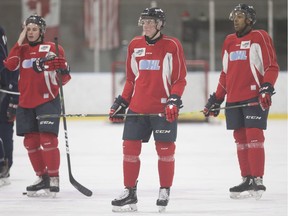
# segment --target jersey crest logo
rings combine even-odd
[[[140,60],[139,65],[139,69],[142,70],[160,70],[159,62],[161,61],[157,60]]]
[[[239,51],[231,52],[229,56],[230,61],[245,60],[247,59],[246,50],[237,50]]]
[[[240,49],[249,49],[250,47],[251,41],[242,41],[240,47]]]
[[[135,57],[140,57],[145,56],[146,48],[136,48],[134,49]]]
[[[51,46],[49,45],[40,45],[39,48],[39,52],[46,52],[50,51]]]

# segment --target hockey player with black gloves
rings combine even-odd
[[[133,114],[142,113],[146,114],[153,113],[165,113],[165,117],[153,117],[145,116],[131,117],[126,117],[123,135],[123,165],[124,185],[125,187],[124,194],[112,201],[113,211],[136,211],[138,199],[137,196],[137,183],[140,167],[140,156],[142,143],[148,142],[153,132],[156,149],[158,156],[158,170],[160,183],[159,196],[156,203],[160,211],[164,211],[169,202],[170,189],[172,185],[174,176],[174,164],[175,144],[177,133],[177,121],[179,110],[182,106],[181,98],[186,84],[186,65],[182,46],[176,38],[170,37],[161,33],[161,29],[164,27],[166,20],[163,10],[159,8],[147,8],[141,13],[138,24],[142,26],[144,35],[133,38],[128,47],[128,52],[126,64],[126,82],[122,94],[115,101],[110,110],[110,120],[113,122],[123,121],[123,117],[116,116],[127,112]]]
[[[12,72],[7,70],[3,64],[3,60],[7,57],[8,53],[7,44],[7,38],[3,28],[0,26],[0,89],[6,91],[5,93],[0,90],[0,187],[6,185],[10,184],[10,169],[13,163],[13,146],[14,124],[16,114],[16,110],[18,105],[18,94],[10,94],[6,92],[18,93],[18,79],[19,71],[17,70]]]
[[[203,111],[205,116],[217,116],[219,112],[216,113],[210,109],[220,107],[226,95],[226,107],[244,104],[252,102],[258,102],[260,106],[254,106],[230,109],[226,109],[225,115],[228,130],[234,130],[233,134],[236,144],[238,160],[243,181],[239,185],[230,188],[230,197],[234,199],[252,196],[259,200],[266,188],[263,184],[264,167],[265,163],[264,141],[265,139],[263,130],[266,130],[269,108],[271,105],[271,97],[274,93],[274,85],[278,77],[279,69],[277,62],[275,50],[271,39],[267,32],[263,30],[254,30],[253,27],[256,21],[256,13],[253,7],[245,4],[238,4],[230,14],[230,19],[234,24],[235,34],[231,34],[227,36],[224,42],[222,53],[223,68],[221,72],[216,92],[211,95]]]
[[[41,16],[35,15],[30,15],[26,20],[17,42],[12,48],[8,57],[4,60],[4,64],[9,70],[13,71],[20,67],[19,90],[20,94],[19,99],[19,103],[16,115],[16,132],[18,136],[24,136],[24,145],[27,150],[30,161],[35,173],[38,178],[36,182],[26,188],[28,196],[37,196],[39,190],[45,190],[47,195],[55,194],[60,191],[59,184],[59,177],[60,155],[58,144],[58,135],[60,118],[47,118],[36,121],[36,115],[53,114],[60,115],[61,111],[59,92],[59,83],[61,79],[64,86],[71,78],[69,72],[70,70],[65,58],[64,49],[59,44],[59,51],[54,42],[45,42],[44,38],[46,27],[46,22]],[[26,39],[28,43],[24,43]]]

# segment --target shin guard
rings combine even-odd
[[[246,176],[251,175],[250,167],[249,163],[248,154],[248,145],[246,137],[246,130],[245,128],[242,128],[234,130],[233,134],[235,141],[237,149],[237,153],[239,165],[241,172],[241,176],[245,177]]]
[[[251,169],[251,175],[257,177],[262,177],[264,174],[265,159],[264,142],[265,141],[264,134],[262,129],[254,128],[248,128],[247,127],[246,132],[248,143],[249,155],[248,153],[250,167]]]
[[[174,156],[176,147],[174,142],[162,142],[156,141],[156,143],[155,143],[158,156],[158,169],[160,184],[161,187],[171,187],[173,182],[175,165],[175,160]]]
[[[59,176],[60,157],[60,153],[58,147],[58,139],[56,135],[51,133],[40,133],[40,143],[43,149],[43,155],[46,167],[47,167],[48,173],[50,177],[55,177]]]
[[[136,182],[138,178],[140,169],[140,160],[139,156],[141,152],[141,147],[142,145],[140,140],[124,140],[123,145],[123,169],[124,181],[124,185],[127,187],[135,187]]]
[[[46,167],[43,158],[42,154],[42,150],[40,146],[40,142],[39,133],[29,133],[24,135],[24,145],[28,152],[28,155],[32,166],[37,176],[41,176],[42,175],[46,172]]]

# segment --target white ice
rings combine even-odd
[[[241,180],[238,165],[235,146],[231,131],[225,130],[225,122],[221,121],[215,124],[199,123],[179,123],[176,156],[176,166],[174,184],[171,190],[171,198],[165,214],[173,216],[258,216],[282,216],[287,215],[287,120],[269,120],[265,143],[266,159],[266,166],[264,180],[267,190],[263,195],[262,199],[257,201],[253,199],[239,200],[233,200],[229,198],[229,187],[239,184]],[[26,151],[23,146],[21,137],[15,137],[14,154],[14,164],[11,170],[11,185],[0,188],[0,216],[10,216],[17,215],[25,216],[38,215],[44,216],[97,215],[106,216],[120,214],[111,212],[111,200],[117,197],[123,190],[122,169],[122,153],[121,140],[123,125],[115,125],[106,121],[86,120],[68,120],[68,138],[73,174],[76,180],[93,191],[93,197],[87,197],[78,192],[70,183],[68,177],[65,144],[63,125],[60,126],[59,142],[61,153],[60,182],[61,190],[56,198],[29,198],[21,194],[27,186],[37,180],[31,167]],[[138,213],[123,213],[127,215],[159,215],[158,210],[155,204],[158,194],[159,187],[157,169],[157,159],[153,139],[148,143],[143,145],[141,157],[141,168],[138,186]]]

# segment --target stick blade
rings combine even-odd
[[[82,185],[73,178],[73,176],[70,176],[70,183],[80,192],[86,196],[90,197],[93,194],[91,190],[90,190],[84,186]]]

